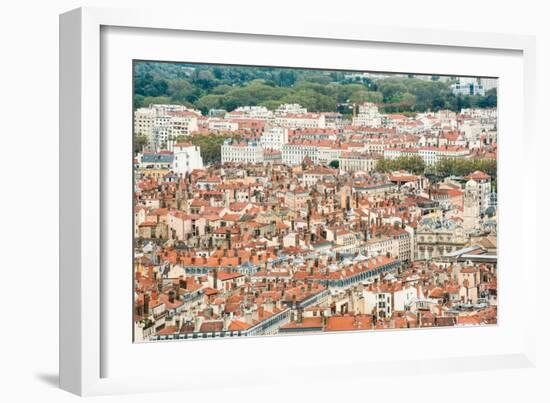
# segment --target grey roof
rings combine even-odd
[[[447,257],[458,257],[462,255],[466,255],[472,252],[480,249],[484,249],[479,245],[475,244],[475,245],[468,246],[456,251],[447,253],[444,255]]]
[[[141,158],[141,163],[172,163],[174,159],[174,158],[173,154],[162,154],[150,153],[148,154],[143,154]]]

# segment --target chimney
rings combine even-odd
[[[214,269],[213,276],[213,288],[216,289],[218,288],[218,270],[216,269]]]
[[[183,277],[184,276],[179,276],[179,287],[180,289],[184,289],[188,288],[186,286],[186,282]]]
[[[144,315],[148,315],[149,313],[149,307],[150,297],[148,293],[144,294],[143,303],[143,311]]]

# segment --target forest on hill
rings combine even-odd
[[[411,75],[390,75],[380,78],[369,78],[352,72],[323,70],[270,67],[225,66],[219,65],[154,62],[139,61],[134,63],[134,109],[156,103],[182,104],[206,113],[213,109],[233,110],[240,106],[257,105],[273,110],[283,103],[298,103],[313,112],[324,111],[336,111],[346,114],[351,113],[350,105],[365,102],[376,102],[384,113],[400,112],[405,114],[446,109],[456,111],[471,107],[489,108],[497,105],[496,89],[488,90],[485,96],[455,95],[450,88],[453,79],[443,81],[439,76],[433,76],[428,80],[417,78]]]

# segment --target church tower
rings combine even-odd
[[[479,207],[479,198],[477,190],[477,185],[475,181],[471,180],[466,183],[465,189],[464,200],[464,227],[466,231],[469,231],[475,229],[479,221],[480,212]]]

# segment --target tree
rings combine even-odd
[[[424,173],[426,166],[424,161],[421,157],[415,156],[410,157],[400,157],[393,159],[380,159],[377,163],[376,170],[380,172],[387,172],[399,170],[405,170],[418,175]]]
[[[290,87],[294,85],[296,81],[296,74],[295,70],[291,69],[283,69],[277,74],[275,82],[280,86],[285,87]]]
[[[437,161],[435,168],[436,173],[440,176],[445,177],[451,176],[456,170],[454,160],[449,158],[445,158]]]
[[[136,154],[142,151],[143,147],[148,144],[148,138],[146,135],[142,134],[137,134],[136,136],[135,134],[133,141],[133,145],[134,153]]]
[[[144,96],[139,94],[134,94],[133,101],[133,106],[135,110],[144,106]]]
[[[327,76],[323,74],[320,74],[316,75],[311,75],[307,77],[306,76],[306,81],[323,84],[327,84],[331,82],[332,81],[330,76]]]
[[[339,162],[338,160],[334,160],[329,163],[329,166],[335,169],[338,169],[339,167]]]
[[[200,147],[201,156],[205,164],[219,163],[221,160],[221,147],[223,143],[227,139],[231,136],[222,136],[218,135],[211,133],[213,134],[199,135],[191,136],[190,140],[192,144]],[[189,141],[189,136],[179,136],[176,141]],[[232,138],[236,140],[240,140],[240,136],[232,136]]]
[[[186,80],[180,79],[176,79],[168,81],[168,88],[167,93],[171,98],[172,101],[182,102],[187,101],[196,101],[198,92],[196,87]]]
[[[497,106],[497,95],[496,88],[495,88],[488,90],[484,97],[478,102],[478,107],[483,108],[493,108]]]
[[[272,111],[278,108],[282,103],[282,101],[280,100],[267,100],[269,101],[264,101],[259,104],[261,106],[263,106]]]
[[[205,114],[212,109],[216,109],[220,107],[220,101],[222,96],[220,95],[209,94],[202,97],[196,102],[196,106]]]
[[[158,96],[154,97],[148,96],[143,98],[143,106],[147,107],[148,106],[152,104],[167,104],[172,102],[171,98],[170,98],[166,96]]]
[[[405,84],[403,79],[391,78],[392,79],[381,80],[378,84],[378,90],[383,94],[384,102],[391,103],[400,101],[403,94],[407,92],[407,88]]]
[[[160,79],[153,76],[152,74],[147,73],[142,76],[135,77],[134,85],[135,93],[145,96],[150,96],[154,97],[163,95],[167,93],[168,85],[165,79]]]
[[[214,86],[216,79],[215,75],[209,70],[206,69],[202,70],[197,70],[193,78],[193,83],[203,90],[209,90]]]
[[[366,102],[381,103],[383,100],[383,94],[379,92],[370,91],[362,89],[363,90],[356,91],[351,94],[349,98],[350,102],[358,104]]]
[[[452,176],[459,176],[463,177],[477,170],[482,171],[490,175],[493,181],[496,181],[497,177],[497,163],[495,159],[477,158],[465,159],[467,158],[445,158],[438,161],[435,166],[435,173],[439,176],[443,177]]]

